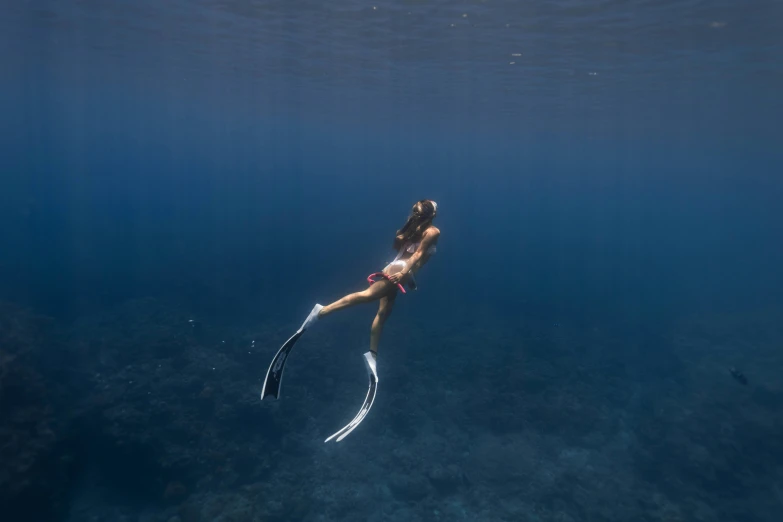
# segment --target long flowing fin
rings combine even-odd
[[[283,345],[278,351],[272,361],[266,374],[261,394],[261,400],[270,397],[277,399],[279,398],[285,364],[294,345],[301,336],[318,318],[318,313],[324,306],[316,304],[302,325]]]
[[[348,435],[359,425],[369,412],[373,404],[376,395],[378,383],[377,371],[375,357],[369,351],[364,354],[365,364],[368,372],[369,382],[368,390],[363,404],[359,411],[352,421],[340,430],[327,438],[324,442],[328,442],[333,440],[337,442],[341,441]]]

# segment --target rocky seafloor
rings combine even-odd
[[[778,311],[689,317],[660,331],[635,325],[609,324],[574,325],[516,317],[507,321],[483,315],[425,322],[414,317],[394,318],[386,328],[379,363],[379,398],[364,423],[340,444],[324,444],[324,439],[354,417],[368,386],[361,356],[369,323],[352,315],[330,317],[303,337],[288,362],[281,401],[259,402],[262,377],[275,350],[300,324],[261,317],[219,322],[196,316],[184,306],[141,298],[63,324],[6,303],[0,310],[0,501],[4,521],[102,522],[551,521],[711,521],[778,522],[783,509],[783,315]],[[749,381],[740,383],[727,370],[736,365]]]

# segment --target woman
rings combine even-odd
[[[316,304],[304,323],[278,351],[268,369],[261,393],[262,400],[268,397],[279,398],[285,364],[295,343],[309,326],[321,317],[351,306],[376,300],[380,301],[379,310],[373,322],[371,331],[370,350],[364,354],[370,382],[367,394],[358,414],[343,428],[327,438],[325,442],[342,440],[356,428],[366,416],[373,404],[377,389],[378,381],[376,366],[377,353],[380,335],[384,324],[390,313],[399,288],[404,284],[415,289],[414,275],[425,264],[435,252],[440,232],[432,223],[437,213],[437,204],[431,200],[421,200],[414,205],[412,212],[405,224],[397,233],[394,242],[394,248],[398,253],[394,261],[384,268],[381,279],[375,282],[366,290],[350,294],[326,306]]]
[[[303,326],[304,330],[316,320],[339,310],[362,303],[380,300],[378,312],[372,324],[370,343],[370,351],[374,358],[377,357],[378,345],[383,326],[390,314],[398,292],[398,285],[406,285],[410,288],[416,288],[414,276],[436,251],[436,246],[440,233],[439,229],[432,224],[437,214],[437,204],[431,200],[420,200],[413,206],[412,211],[403,227],[398,230],[392,247],[399,252],[395,259],[383,269],[384,277],[370,286],[366,290],[350,294],[326,306],[316,305]]]

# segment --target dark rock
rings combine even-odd
[[[77,468],[70,457],[62,459],[58,452],[68,434],[66,426],[71,413],[58,408],[59,401],[69,399],[66,393],[59,394],[48,378],[59,371],[54,367],[64,352],[56,343],[49,320],[9,304],[0,303],[0,463],[0,503],[3,507],[3,515],[9,519],[34,519],[43,520],[56,517],[66,506],[65,497],[70,488],[69,483]],[[53,364],[47,364],[48,352],[52,352]]]
[[[182,522],[201,522],[201,508],[196,503],[192,502],[188,502],[183,504],[179,506],[178,514]]]
[[[388,485],[394,496],[398,500],[406,502],[415,502],[424,498],[430,494],[432,488],[425,477],[420,475],[411,475],[393,474],[389,479]]]
[[[188,491],[184,484],[178,481],[170,481],[167,485],[163,494],[164,500],[173,502],[177,502],[182,500],[187,497]]]
[[[437,467],[431,470],[428,474],[428,478],[435,489],[442,494],[448,494],[456,492],[465,482],[464,475],[460,468],[456,464],[452,464],[445,467]]]

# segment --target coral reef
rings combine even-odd
[[[13,513],[20,510],[35,516],[53,516],[62,509],[64,503],[62,481],[67,478],[71,462],[57,453],[62,427],[68,422],[58,409],[59,402],[52,400],[57,388],[50,375],[41,374],[47,366],[44,362],[48,351],[58,349],[51,341],[51,322],[28,311],[7,303],[0,303],[0,463],[0,505],[7,506],[6,512]],[[44,499],[37,503],[35,499]]]
[[[3,500],[20,509],[36,495],[52,504],[38,520],[135,520],[147,522],[249,521],[253,522],[546,520],[687,521],[776,521],[783,475],[783,391],[775,368],[781,368],[779,314],[748,316],[727,329],[727,317],[696,318],[653,332],[605,324],[583,326],[532,320],[439,321],[439,330],[408,317],[405,328],[388,328],[379,364],[381,391],[369,418],[348,439],[337,445],[323,444],[323,438],[351,418],[367,387],[358,345],[366,342],[366,325],[338,315],[303,338],[289,362],[282,400],[262,403],[257,398],[264,372],[273,352],[297,324],[211,323],[169,303],[144,298],[77,320],[66,333],[39,326],[40,320],[19,309],[5,307],[2,322],[4,371],[0,399],[3,410]],[[737,365],[750,377],[747,387],[735,382],[726,369]],[[43,357],[57,345],[58,357]]]

